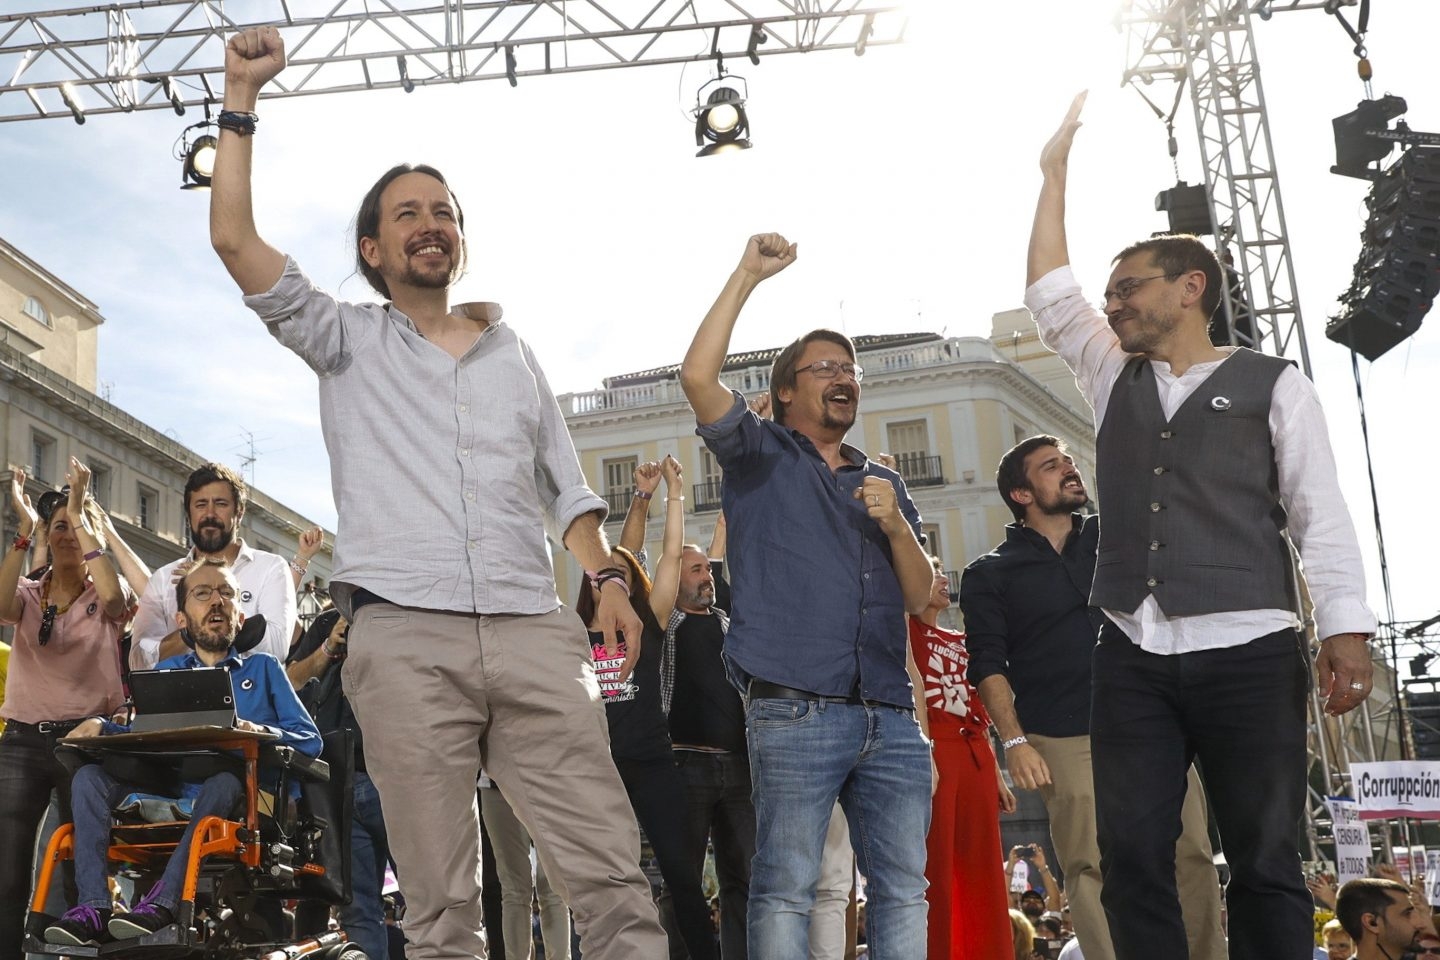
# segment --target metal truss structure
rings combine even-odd
[[[1235,317],[1248,313],[1253,323],[1257,350],[1297,361],[1308,377],[1311,371],[1301,316],[1251,23],[1250,4],[1236,0],[1131,0],[1119,19],[1127,35],[1127,67],[1123,80],[1150,98],[1146,89],[1158,83],[1188,87],[1197,132],[1217,254],[1231,261],[1237,277],[1227,288],[1224,304],[1232,342],[1236,342]],[[1288,10],[1323,7],[1319,2],[1284,6]]]
[[[1127,33],[1127,67],[1123,78],[1154,106],[1155,86],[1171,88],[1177,108],[1188,89],[1202,162],[1216,252],[1236,270],[1223,300],[1232,343],[1237,342],[1236,316],[1250,315],[1257,349],[1296,361],[1308,377],[1310,368],[1252,28],[1252,14],[1306,10],[1330,11],[1328,3],[1288,0],[1284,5],[1246,0],[1129,0],[1118,21]],[[1323,802],[1326,796],[1349,794],[1349,763],[1409,756],[1394,635],[1401,625],[1383,624],[1375,648],[1375,686],[1364,707],[1338,718],[1326,716],[1318,692],[1312,691],[1309,704],[1309,785],[1305,824],[1312,860],[1324,859],[1322,844],[1329,840],[1330,815]],[[1393,839],[1386,829],[1380,838],[1388,851]],[[1307,620],[1312,647],[1314,620]]]
[[[417,86],[500,79],[511,82],[551,74],[698,61],[834,50],[863,54],[867,46],[903,42],[906,20],[903,8],[846,0],[231,0],[124,0],[103,5],[0,14],[0,122],[66,117],[82,124],[89,115],[169,108],[182,115],[186,107],[218,102],[223,88],[224,45],[230,35],[247,27],[269,25],[281,30],[289,57],[287,69],[263,92],[265,98]]]

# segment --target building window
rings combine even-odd
[[[940,558],[943,562],[952,560],[946,557],[942,551],[940,531],[938,524],[922,524],[922,532],[925,537],[924,549],[929,555]]]
[[[629,508],[629,502],[634,490],[634,473],[638,465],[638,456],[604,459],[603,470],[605,486],[604,498],[609,508],[608,519],[613,520],[622,520]]]
[[[27,296],[21,312],[45,326],[50,327],[51,323],[48,313],[42,303],[36,298],[32,296]]]
[[[900,474],[908,486],[926,486],[943,485],[944,479],[939,456],[930,456],[928,449],[928,422],[924,419],[892,422],[887,427],[887,440],[890,452],[896,459]]]
[[[111,501],[111,492],[112,474],[109,465],[93,461],[90,464],[91,473],[90,492],[100,507],[109,509]]]
[[[699,482],[693,485],[694,511],[701,512],[719,510],[721,506],[721,488],[722,472],[717,460],[709,448],[701,446],[700,455],[700,475]]]
[[[53,483],[55,478],[55,440],[38,431],[32,431],[32,442],[30,472],[33,479],[45,483]]]
[[[155,525],[158,519],[159,500],[157,491],[142,485],[138,485],[138,501],[137,516],[138,524],[142,529],[155,530]]]

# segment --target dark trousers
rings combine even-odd
[[[708,845],[713,845],[720,906],[720,950],[723,960],[747,960],[747,910],[751,864],[755,851],[755,817],[748,757],[743,752],[721,753],[675,750],[675,761],[684,783],[687,802],[687,852],[697,870],[702,870]]]
[[[1183,959],[1189,955],[1175,881],[1175,849],[1190,763],[1198,761],[1232,877],[1226,890],[1230,960],[1307,960],[1313,953],[1312,901],[1303,879],[1298,848],[1298,827],[1306,791],[1306,708],[1308,669],[1295,631],[1286,629],[1235,647],[1168,655],[1148,654],[1107,621],[1094,652],[1091,736],[1103,888],[1102,897],[1118,960]]]
[[[389,860],[388,844],[378,792],[365,771],[357,770],[354,775],[353,811],[350,832],[351,854],[351,902],[340,908],[341,926],[350,942],[357,944],[367,955],[368,960],[388,960],[389,936],[385,926],[382,893],[385,869]],[[326,932],[329,916],[329,904],[316,900],[303,900],[296,906],[296,938],[316,936]]]
[[[0,736],[0,960],[21,960],[24,923],[30,907],[32,867],[37,834],[54,789],[59,795],[61,822],[70,822],[70,772],[54,758],[54,748],[59,735],[43,734],[11,725]],[[65,882],[67,902],[74,902],[73,870],[67,862],[61,874]]]
[[[677,926],[691,960],[715,960],[717,951],[708,908],[701,887],[701,872],[686,851],[686,797],[683,783],[672,758],[663,756],[649,761],[616,759],[615,763],[639,823],[654,850],[656,861],[672,899]]]

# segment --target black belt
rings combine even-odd
[[[857,705],[863,704],[864,700],[858,693],[845,696],[824,695],[785,686],[753,678],[747,687],[750,698],[771,699],[789,699],[818,701],[822,700]]]
[[[81,718],[72,720],[56,721],[45,721],[35,724],[26,723],[16,720],[7,720],[5,729],[8,731],[13,729],[18,732],[49,736],[62,736],[68,733],[89,718]]]

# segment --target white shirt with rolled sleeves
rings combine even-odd
[[[231,567],[239,592],[236,603],[247,618],[259,613],[265,618],[266,629],[264,639],[244,656],[256,651],[268,653],[285,663],[298,614],[296,595],[288,562],[280,555],[251,548],[242,539],[236,561]],[[176,629],[176,594],[173,579],[178,567],[195,559],[194,551],[160,568],[153,573],[141,598],[132,629],[132,645],[129,660],[132,669],[149,669],[155,666],[162,640]]]
[[[394,305],[342,302],[316,288],[289,258],[273,289],[244,299],[278,340],[302,358],[318,376],[322,429],[331,462],[332,487],[339,517],[331,592],[347,617],[355,588],[361,588],[400,606],[491,615],[548,613],[560,607],[546,535],[558,545],[572,521],[587,512],[605,516],[606,503],[588,488],[560,408],[529,346],[502,319],[499,304],[475,303],[452,307],[453,312],[489,323],[459,360],[425,339]]]
[[[1314,607],[1318,638],[1344,633],[1374,634],[1377,620],[1366,604],[1363,565],[1353,522],[1338,485],[1336,466],[1318,394],[1310,380],[1292,366],[1283,372],[1273,388],[1269,421],[1281,499],[1289,518],[1288,531],[1298,547]],[[1042,341],[1065,360],[1092,409],[1097,428],[1103,423],[1114,382],[1133,355],[1123,351],[1106,317],[1085,300],[1069,266],[1063,266],[1043,276],[1025,292],[1025,305],[1034,314]],[[1236,646],[1287,627],[1299,626],[1294,613],[1286,610],[1247,610],[1182,617],[1166,617],[1152,594],[1134,611],[1104,611],[1130,638],[1150,653],[1171,654]],[[1223,361],[1194,365],[1177,378],[1166,362],[1152,360],[1158,394],[1168,419]]]

